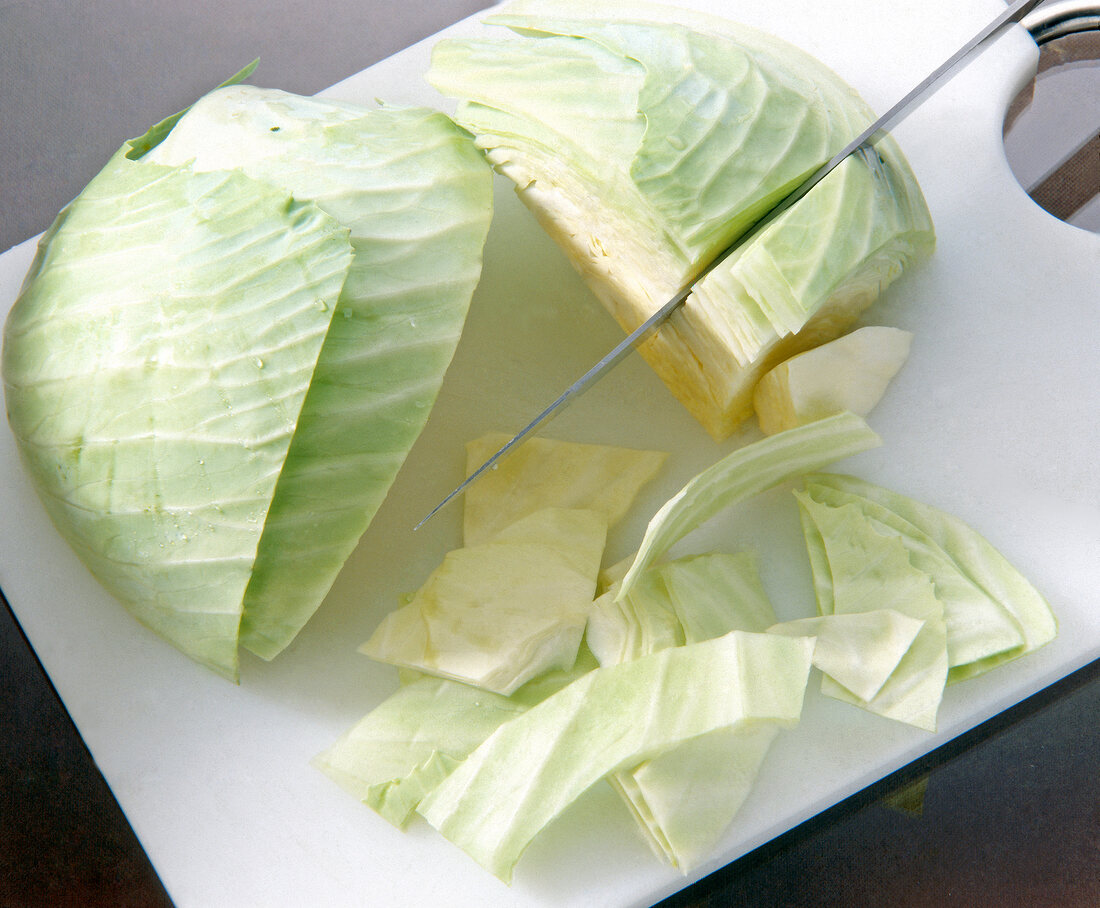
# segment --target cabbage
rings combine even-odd
[[[824,614],[833,616],[881,610],[894,611],[920,624],[908,647],[881,684],[872,684],[870,690],[860,691],[840,669],[851,669],[841,657],[839,668],[827,667],[822,682],[822,691],[892,719],[934,732],[948,672],[947,635],[943,602],[938,598],[931,578],[912,565],[900,536],[883,536],[868,524],[853,505],[837,508],[823,507],[802,495],[800,502],[807,527],[811,523],[824,549],[830,577],[831,607],[819,606]],[[852,658],[858,662],[858,676],[867,676],[868,664],[882,659],[882,647],[867,650],[851,645]],[[831,631],[852,633],[850,628],[832,626]],[[870,641],[863,632],[856,639],[865,645]]]
[[[547,507],[594,510],[604,515],[610,528],[622,519],[642,487],[654,478],[667,459],[667,454],[663,452],[533,437],[511,451],[506,459],[465,490],[463,502],[463,538],[467,545],[486,540],[520,518]],[[490,433],[466,444],[467,470],[470,474],[485,462],[510,439],[506,433]]]
[[[692,479],[661,507],[648,524],[642,541],[616,595],[625,596],[645,570],[682,537],[724,509],[749,496],[842,458],[876,446],[882,442],[861,417],[845,412],[767,437],[735,450]]]
[[[787,622],[768,629],[775,633],[816,636],[815,664],[823,671],[822,692],[876,713],[933,731],[946,684],[971,678],[1050,642],[1057,630],[1054,614],[1037,590],[980,535],[954,517],[901,494],[849,476],[822,474],[807,478],[804,490],[796,492],[812,569],[820,617]]]
[[[449,679],[423,675],[402,686],[314,759],[312,764],[398,828],[406,827],[423,797],[502,724],[522,713],[596,666],[591,656],[583,648],[577,662],[567,671],[545,673],[507,696]]]
[[[850,88],[819,62],[778,38],[720,19],[639,3],[533,0],[508,4],[485,21],[512,29],[512,34],[438,42],[427,78],[441,92],[458,100],[456,120],[472,132],[494,166],[515,183],[517,191],[625,330],[634,330],[717,255],[870,123],[874,115]],[[753,385],[776,362],[837,335],[907,267],[931,253],[935,241],[931,220],[917,182],[895,141],[887,138],[841,164],[806,197],[762,230],[703,279],[676,314],[639,349],[665,382],[714,437],[726,437],[751,411]]]
[[[835,571],[824,546],[829,540],[821,525],[835,511],[841,513],[846,521],[864,523],[868,529],[905,547],[906,563],[929,579],[944,607],[950,683],[980,674],[1042,647],[1057,635],[1057,620],[1043,595],[999,552],[982,535],[952,515],[901,494],[855,477],[836,474],[820,474],[809,477],[800,496],[804,532],[813,569],[819,609],[824,615],[836,611]]]
[[[608,780],[626,804],[654,852],[685,873],[709,855],[747,798],[770,747],[782,725],[759,720],[751,724],[711,731],[612,775]],[[590,647],[603,666],[637,659],[666,648],[715,639],[733,631],[761,633],[775,624],[775,615],[758,575],[755,559],[747,553],[713,553],[674,560],[648,569],[628,595],[616,600],[614,588],[595,602],[586,635]]]
[[[505,696],[544,671],[569,669],[576,660],[605,545],[607,522],[603,515],[591,510],[546,508],[518,520],[487,541],[451,551],[409,602],[388,614],[359,651],[377,660],[461,681]]]
[[[120,150],[48,230],[4,330],[3,378],[9,418],[25,466],[55,524],[90,570],[136,617],[192,657],[231,679],[238,676],[238,644],[270,659],[288,644],[317,607],[379,505],[426,420],[461,331],[480,265],[491,208],[491,174],[467,136],[442,114],[426,110],[363,108],[243,86],[221,88]]]
[[[846,410],[866,417],[882,398],[889,383],[907,359],[912,339],[911,332],[887,326],[866,326],[786,360],[767,372],[756,385],[753,396],[754,408],[762,431],[771,434],[829,415]]]
[[[710,733],[755,728],[761,722],[791,725],[800,717],[813,643],[811,639],[735,631],[713,640],[673,647],[621,664],[594,669],[520,715],[504,723],[425,796],[417,810],[428,822],[502,880],[509,881],[516,862],[537,833],[592,785],[606,777]]]

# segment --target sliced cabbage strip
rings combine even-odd
[[[738,448],[693,478],[660,508],[650,521],[638,550],[618,592],[620,597],[626,594],[645,570],[682,537],[724,509],[752,495],[843,458],[877,446],[882,441],[859,416],[845,412],[767,437]]]
[[[813,646],[812,639],[734,632],[714,640],[671,648],[628,662],[593,670],[509,722],[504,723],[428,794],[417,809],[432,825],[502,880],[510,881],[515,863],[538,832],[597,781],[713,731],[751,726],[760,721],[794,724],[800,716]]]
[[[816,503],[842,508],[848,504],[880,535],[899,538],[913,567],[929,576],[945,610],[951,682],[972,677],[1032,651],[1053,640],[1057,633],[1057,620],[1044,596],[986,539],[956,517],[904,495],[852,476],[819,473],[806,479],[805,495]],[[817,590],[820,610],[830,612],[835,594],[827,589],[833,580],[823,579]],[[817,533],[811,529],[806,541],[814,563]],[[826,574],[820,561],[814,567],[815,582]]]
[[[629,808],[647,842],[657,855],[685,873],[711,854],[751,791],[761,766],[781,726],[766,722],[708,732],[635,766],[615,772],[608,780]],[[650,568],[627,596],[616,600],[614,588],[596,601],[585,638],[604,666],[638,658],[668,647],[717,638],[732,631],[762,632],[775,624],[775,613],[763,587],[754,556],[749,553],[714,553],[678,559]]]
[[[418,802],[501,724],[517,716],[595,666],[593,658],[584,651],[569,671],[545,673],[506,696],[448,679],[425,675],[413,680],[388,697],[313,760],[312,764],[394,825],[403,829],[414,815]]]

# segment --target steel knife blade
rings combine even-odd
[[[1019,22],[1044,0],[1016,0],[878,118],[713,258],[695,271],[683,285],[659,308],[571,385],[438,503],[413,529],[418,529],[566,406],[607,373],[629,353],[658,329],[689,296],[696,285],[719,264],[800,200],[848,157],[872,146],[1009,27]]]

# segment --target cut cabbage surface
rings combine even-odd
[[[665,452],[533,437],[526,440],[493,470],[487,472],[465,490],[463,504],[463,538],[466,545],[486,540],[521,517],[548,507],[594,510],[605,515],[609,528],[623,518],[641,489],[656,476],[667,459]],[[466,444],[468,476],[510,439],[506,433],[490,433]]]
[[[314,612],[377,509],[427,418],[461,331],[480,266],[491,210],[491,172],[467,135],[442,114],[418,109],[370,109],[245,86],[226,86],[124,147],[48,230],[5,328],[3,376],[9,419],[30,476],[57,527],[103,585],[142,621],[194,658],[230,678],[238,678],[238,643],[269,659],[285,647]]]
[[[624,329],[633,330],[871,121],[874,115],[854,91],[819,61],[774,36],[721,19],[643,3],[517,0],[485,19],[502,27],[500,37],[443,40],[434,49],[429,81],[444,94],[459,100],[455,119],[472,132],[494,166],[516,184],[515,189]],[[640,348],[650,365],[714,437],[726,437],[752,410],[752,390],[760,376],[782,359],[840,334],[903,270],[931,253],[935,243],[931,219],[915,177],[895,141],[887,138],[843,163],[802,200],[754,236],[706,277],[667,323]]]

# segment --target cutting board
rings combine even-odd
[[[292,646],[271,664],[246,656],[239,688],[198,667],[138,625],[100,589],[53,530],[20,468],[9,432],[0,432],[0,586],[177,906],[193,906],[623,906],[652,904],[1100,656],[1100,357],[1096,356],[1100,237],[1061,223],[1031,203],[1009,172],[1000,140],[1004,111],[1034,71],[1038,51],[1019,28],[976,60],[895,131],[929,199],[940,240],[934,259],[896,282],[865,319],[914,331],[913,355],[870,420],[885,444],[838,466],[947,510],[981,531],[1044,592],[1061,621],[1057,641],[1025,659],[948,690],[936,734],[888,722],[809,691],[802,723],[778,739],[751,798],[709,862],[685,878],[655,860],[610,790],[598,786],[550,827],[526,852],[508,888],[422,824],[399,833],[310,766],[308,761],[396,687],[394,675],[355,651],[402,592],[415,587],[459,539],[459,509],[447,509],[414,534],[412,527],[463,475],[463,442],[488,430],[515,430],[619,340],[618,331],[501,179],[482,281],[439,402],[384,506],[319,612]],[[690,4],[768,29],[800,45],[832,66],[882,111],[1004,7],[1000,0],[792,0],[781,4],[729,0]],[[632,551],[650,514],[689,477],[753,435],[753,428],[719,445],[689,418],[639,359],[633,357],[546,429],[548,436],[670,450],[670,465],[611,540],[612,558]],[[781,487],[709,522],[674,551],[754,550],[780,619],[812,613],[812,592],[791,491]],[[433,38],[328,89],[330,97],[448,107],[422,80]],[[34,252],[32,240],[0,256],[0,300],[10,306]],[[447,32],[470,35],[483,27],[469,19]]]

